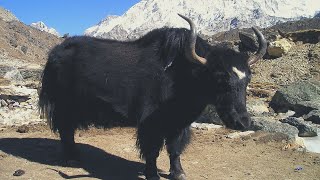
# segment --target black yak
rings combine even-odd
[[[39,99],[40,112],[46,117],[53,131],[58,131],[60,135],[62,146],[67,157],[72,158],[76,155],[74,133],[77,128],[86,128],[91,124],[109,127],[109,122],[126,119],[126,123],[137,125],[137,146],[140,150],[141,158],[146,159],[145,175],[147,179],[158,179],[156,160],[162,147],[165,143],[170,159],[170,173],[173,179],[187,179],[180,162],[180,156],[190,139],[190,125],[199,115],[207,104],[214,104],[220,117],[229,128],[238,129],[244,129],[250,126],[251,121],[246,109],[246,89],[251,77],[250,65],[254,63],[266,53],[266,41],[261,32],[254,28],[253,29],[259,40],[259,50],[253,55],[239,52],[227,47],[209,45],[206,41],[197,36],[195,24],[187,17],[179,15],[189,23],[190,30],[183,28],[162,28],[154,30],[137,40],[125,42],[83,36],[66,38],[63,43],[54,47],[50,53],[43,73]]]

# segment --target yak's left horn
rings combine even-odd
[[[194,62],[199,63],[205,65],[206,65],[207,61],[205,58],[201,57],[200,56],[196,54],[195,48],[197,37],[196,27],[192,20],[180,14],[177,14],[189,23],[190,27],[190,32],[191,32],[188,46],[186,48],[187,57],[188,57]]]
[[[258,51],[253,55],[249,58],[248,63],[250,66],[255,63],[265,55],[267,48],[267,42],[263,35],[257,28],[253,27],[252,28],[258,39],[259,45]]]

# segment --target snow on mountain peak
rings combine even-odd
[[[59,37],[60,35],[54,28],[50,28],[46,26],[44,22],[40,21],[39,21],[35,23],[31,23],[30,27],[31,26],[35,28],[41,30],[39,31],[44,31],[52,34]]]
[[[198,1],[190,0],[142,0],[133,6],[121,16],[108,16],[98,24],[85,30],[85,35],[114,39],[124,40],[137,38],[146,33],[152,29],[159,28],[164,26],[175,27],[184,27],[189,28],[188,24],[179,17],[176,13],[180,13],[192,19],[201,33],[214,33],[235,28],[242,28],[255,26],[264,27],[270,26],[280,22],[298,19],[302,17],[313,17],[316,12],[320,10],[320,5],[319,0],[196,0]]]

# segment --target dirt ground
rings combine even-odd
[[[46,125],[36,125],[29,127],[29,133],[20,133],[16,132],[17,128],[13,127],[3,128],[0,131],[0,180],[15,179],[44,179],[48,180],[59,179],[93,179],[118,180],[145,179],[142,174],[144,167],[144,162],[138,158],[138,152],[135,146],[135,128],[115,128],[106,130],[93,128],[85,131],[78,131],[75,136],[80,150],[81,158],[80,162],[64,162],[61,158],[58,136],[50,131]],[[193,130],[193,140],[182,157],[182,163],[189,180],[200,180],[251,179],[271,179],[292,180],[297,179],[316,180],[320,179],[320,154],[307,153],[291,149],[286,149],[287,142],[285,137],[278,134],[269,134],[258,132],[246,137],[235,139],[227,139],[225,135],[231,132],[231,130],[223,129],[205,130]],[[158,166],[162,179],[169,179],[168,173],[169,165],[167,153],[163,150],[158,160]],[[18,177],[13,176],[14,172],[20,169],[26,173]]]

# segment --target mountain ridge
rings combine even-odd
[[[57,30],[51,27],[49,28],[44,22],[40,21],[33,23],[30,24],[30,26],[35,28],[41,31],[44,31],[59,37],[60,35]]]
[[[272,0],[267,2],[264,0],[255,0],[251,1],[241,0],[236,1],[234,0],[225,1],[221,0],[200,0],[196,1],[188,0],[178,0],[173,2],[169,0],[142,0],[133,6],[121,16],[108,16],[96,25],[87,29],[84,34],[86,35],[104,38],[122,40],[135,39],[145,34],[152,29],[159,28],[164,26],[173,27],[182,27],[189,28],[187,23],[180,18],[177,13],[187,16],[193,20],[198,28],[199,34],[211,34],[232,29],[245,28],[253,26],[266,27],[274,25],[281,22],[300,19],[303,17],[313,17],[320,9],[320,4],[314,0]]]

